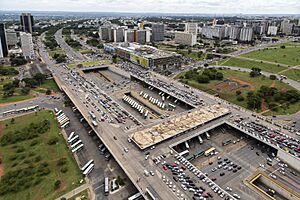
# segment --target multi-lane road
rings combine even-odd
[[[159,199],[177,199],[176,194],[170,190],[168,188],[161,180],[162,172],[155,169],[151,160],[145,160],[144,152],[140,151],[137,147],[127,141],[129,135],[117,126],[105,121],[106,122],[98,122],[98,126],[93,128],[101,140],[106,146],[140,192],[147,198],[145,190],[148,189]],[[94,110],[95,104],[98,107],[102,107],[99,103],[97,97],[92,97],[90,101],[86,103],[86,95],[90,93],[88,89],[83,87],[83,82],[86,77],[75,78],[70,71],[60,66],[55,65],[48,55],[44,48],[42,43],[39,41],[40,54],[44,61],[49,67],[53,73],[55,79],[60,87],[68,96],[81,113],[90,124],[92,127],[89,111]],[[152,83],[160,83],[163,81],[168,85],[172,85],[172,87],[183,91],[187,91],[190,95],[196,95],[205,102],[209,104],[215,104],[219,103],[228,108],[236,115],[237,114],[255,121],[256,117],[252,116],[251,112],[243,110],[240,107],[232,105],[225,101],[202,92],[192,89],[187,89],[184,85],[155,73],[150,73]],[[81,60],[82,58],[75,53],[63,40],[61,36],[61,29],[56,34],[56,38],[61,46],[67,53],[68,57]],[[162,144],[157,145],[157,148],[151,151],[151,155],[155,155],[169,152],[169,146],[175,140],[170,140]],[[143,174],[145,170],[155,170],[155,175],[147,177]],[[177,141],[185,138],[186,135],[182,135],[174,139]],[[208,127],[213,125],[222,119],[214,121],[207,124]],[[100,120],[101,116],[100,113],[95,112],[96,118]],[[273,124],[267,124],[271,127],[275,128]],[[124,148],[128,148],[128,152],[124,152]],[[104,93],[99,88],[98,93]],[[287,132],[287,134],[294,135],[284,130],[282,132]],[[84,81],[89,84],[89,79]],[[73,83],[69,83],[71,79]]]

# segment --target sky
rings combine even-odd
[[[169,13],[187,13],[220,14],[230,14],[234,13],[236,14],[240,13],[247,14],[300,14],[300,0],[0,0],[0,10],[25,11],[66,11],[89,12],[138,12],[142,13],[146,12]]]

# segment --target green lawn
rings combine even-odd
[[[271,64],[270,64],[258,62],[246,60],[241,59],[233,57],[229,58],[228,58],[218,63],[218,65],[229,66],[234,66],[242,68],[248,68],[250,69],[254,67],[258,67],[259,68],[263,71],[274,73],[277,73],[288,68],[285,67]]]
[[[59,48],[55,48],[57,49],[48,52],[49,56],[53,57],[55,53],[60,54],[64,54],[65,53],[63,49]]]
[[[196,60],[203,60],[205,58],[205,54],[202,54],[200,58],[198,56],[198,52],[193,51],[189,54],[188,55],[188,50],[178,50],[177,53],[179,53],[186,57]]]
[[[71,153],[68,148],[55,120],[53,112],[44,110],[36,113],[33,113],[19,117],[17,117],[13,123],[9,120],[1,121],[0,126],[2,131],[1,136],[10,135],[17,130],[22,131],[31,123],[38,124],[47,119],[50,123],[50,128],[44,133],[38,135],[32,139],[17,140],[14,144],[10,143],[5,145],[0,145],[0,150],[2,158],[2,163],[4,167],[4,176],[7,174],[14,173],[19,169],[21,174],[26,169],[32,169],[33,173],[24,177],[29,180],[17,179],[20,181],[25,181],[23,185],[18,184],[19,190],[6,193],[0,196],[0,200],[19,200],[17,199],[47,200],[54,199],[71,190],[79,186],[79,181],[83,178]],[[42,166],[46,166],[50,171],[50,173],[42,175],[37,174],[38,170]],[[59,189],[55,190],[54,187],[55,180],[61,180],[61,185]],[[50,138],[56,138],[58,143],[51,145],[48,144]],[[58,165],[58,160],[60,160],[65,158],[65,163],[62,165]],[[68,170],[65,172],[62,171],[63,168]],[[28,186],[28,182],[33,184],[29,185]]]
[[[266,116],[281,115],[287,115],[295,113],[295,111],[299,111],[300,109],[300,105],[298,102],[297,104],[293,104],[286,106],[278,107],[277,111],[276,112],[272,111],[269,111],[262,114]]]
[[[295,46],[300,45],[300,42],[286,42],[284,43],[280,43],[272,45],[270,46],[273,47],[278,47],[283,46],[283,45],[287,47],[288,46]]]
[[[289,85],[279,81],[274,81],[274,82],[267,77],[261,76],[253,78],[249,76],[249,73],[231,70],[220,70],[224,76],[223,80],[228,79],[238,81],[241,83],[248,85],[248,87],[231,88],[221,87],[217,86],[224,81],[213,80],[206,84],[201,84],[194,80],[182,80],[187,82],[187,84],[191,86],[206,92],[214,95],[217,94],[222,98],[230,102],[246,108],[247,104],[246,100],[242,101],[237,101],[236,91],[239,90],[242,92],[242,96],[245,97],[249,91],[257,91],[262,85],[269,86],[275,86],[279,90],[285,91],[286,90],[295,89]],[[300,110],[300,101],[299,103],[291,105],[289,110],[285,111],[291,114],[296,112]],[[271,115],[277,115],[282,113],[281,109],[277,111]],[[181,74],[176,77],[178,78],[183,74]]]
[[[297,47],[287,47],[283,49],[279,47],[277,48],[262,49],[260,50],[254,51],[244,54],[243,54],[239,56],[256,59],[273,62],[285,64],[292,66],[300,65],[300,46],[295,46]]]
[[[3,81],[0,81],[0,104],[9,103],[20,101],[32,98],[34,97],[30,95],[22,95],[19,88],[17,88],[16,87],[15,92],[13,96],[5,97],[3,95],[3,85],[7,84],[8,83],[13,81],[10,79],[5,79],[9,77],[7,76],[3,76],[0,78],[3,78]]]
[[[39,85],[41,86],[34,90],[36,91],[41,89],[42,87],[42,91],[44,88],[44,92],[45,91],[49,89],[54,92],[58,92],[60,91],[55,81],[53,80],[55,79],[49,79],[45,80],[43,84]]]
[[[286,76],[290,79],[300,82],[300,70],[296,69],[291,69],[282,73],[281,74]]]
[[[100,65],[111,64],[111,61],[109,60],[92,60],[94,61],[80,62],[70,64],[66,65],[70,68],[74,68],[78,66],[76,65],[82,64],[84,68],[85,67],[89,67],[95,65]]]

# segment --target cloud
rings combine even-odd
[[[229,13],[262,14],[266,13],[275,14],[299,14],[300,6],[299,0],[224,0],[59,0],[59,2],[54,0],[9,0],[5,1],[1,1],[0,4],[1,9],[6,10],[23,10],[46,11],[46,10],[53,11],[66,11],[97,12],[149,12],[180,13],[202,13],[221,14]]]

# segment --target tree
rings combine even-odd
[[[188,52],[189,55],[190,53],[191,55],[192,51],[189,47]]]
[[[277,80],[276,75],[271,75],[269,76],[270,80],[276,80],[276,78]]]
[[[60,180],[56,180],[54,184],[54,188],[55,190],[59,188],[61,184],[61,181]]]
[[[52,90],[48,89],[47,88],[46,95],[51,95],[51,91]]]
[[[236,93],[237,97],[239,94],[240,96],[242,92],[239,90],[237,90]]]
[[[21,91],[22,95],[26,95],[29,94],[30,90],[30,88],[26,87],[22,88]]]
[[[237,95],[237,101],[241,101],[239,102],[244,101],[245,98],[243,96],[239,95],[238,97]]]
[[[204,74],[200,75],[197,77],[197,81],[200,83],[209,83],[209,77],[206,75],[202,75]]]
[[[285,45],[281,45],[283,46],[280,46],[280,48],[285,49],[286,48]]]
[[[197,57],[200,58],[201,58],[201,57],[203,53],[204,52],[200,51],[197,53]]]
[[[184,49],[185,47],[185,45],[181,44],[178,46],[178,49]]]
[[[112,62],[115,63],[117,63],[117,57],[115,56],[112,57]]]
[[[46,75],[45,75],[41,73],[36,73],[38,74],[35,74],[33,78],[41,85],[46,79]]]
[[[14,124],[15,120],[13,117],[10,122],[12,124]]]

